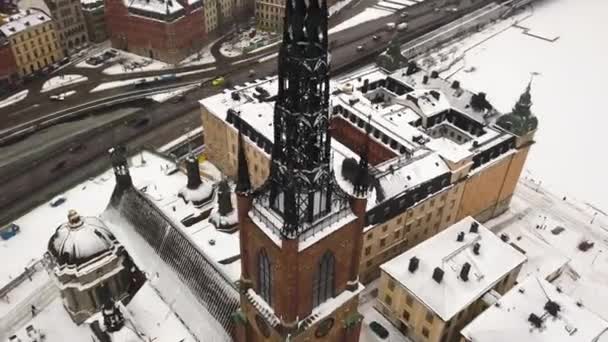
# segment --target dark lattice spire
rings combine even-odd
[[[360,154],[360,159],[358,167],[358,171],[354,186],[354,195],[360,197],[366,197],[369,185],[369,170],[368,172],[369,165],[368,161],[370,144],[371,120],[371,116],[369,116],[367,125],[366,126],[366,134],[365,143]]]
[[[531,90],[532,78],[528,84],[523,94],[521,94],[519,99],[515,105],[512,111],[514,115],[526,116],[530,116],[532,114],[531,111],[532,102],[531,99]]]
[[[124,323],[124,318],[122,313],[113,299],[110,291],[105,284],[100,287],[101,296],[104,303],[102,308],[102,312],[103,322],[106,328],[106,332],[114,332],[118,331],[123,327]]]
[[[531,108],[532,104],[531,95],[531,88],[532,80],[531,78],[524,92],[520,96],[511,113],[505,114],[497,119],[496,124],[504,129],[513,133],[516,135],[521,136],[525,135],[537,129],[538,123],[538,119],[532,113]]]
[[[235,192],[239,194],[248,194],[251,190],[251,184],[249,174],[248,164],[247,159],[245,153],[242,135],[241,130],[241,122],[239,117],[238,126],[238,149],[237,182]]]
[[[187,176],[187,188],[192,190],[198,188],[202,183],[199,166],[197,159],[190,153],[187,157],[185,162],[186,166]]]
[[[329,96],[329,66],[328,62],[327,5],[326,0],[287,0],[286,4],[283,42],[279,50],[278,92],[274,116],[274,137],[270,181],[270,205],[284,220],[283,235],[291,237],[297,236],[303,222],[310,223],[330,210],[331,188],[333,178],[330,163],[330,137],[328,132],[329,118],[328,106]]]

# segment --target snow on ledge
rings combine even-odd
[[[28,96],[29,90],[24,90],[20,92],[13,95],[9,97],[4,100],[0,101],[0,108],[6,107],[10,105],[14,104],[22,100]]]
[[[351,213],[343,217],[338,220],[315,234],[311,235],[300,241],[298,248],[299,251],[302,251],[324,238],[328,236],[350,222],[357,219],[356,215],[351,212]]]

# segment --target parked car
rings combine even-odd
[[[62,204],[67,200],[65,196],[61,195],[59,195],[55,197],[48,203],[53,207],[56,207]]]
[[[14,236],[20,231],[20,227],[14,223],[11,223],[4,226],[0,227],[0,236],[3,240],[7,240]]]
[[[377,335],[382,339],[386,339],[388,337],[389,333],[386,328],[385,329],[382,325],[375,321],[372,321],[369,325],[370,329]]]

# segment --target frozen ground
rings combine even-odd
[[[0,108],[6,107],[10,105],[14,104],[22,100],[28,96],[29,90],[24,90],[20,92],[13,95],[9,97],[4,100],[0,101]]]
[[[210,49],[219,39],[216,40],[208,44],[198,52],[188,57],[180,62],[179,65],[183,66],[198,65],[204,64],[211,63],[215,62],[215,58],[211,54]]]
[[[119,55],[115,58],[116,64],[113,65],[103,70],[103,73],[111,75],[120,74],[125,74],[137,72],[160,70],[168,68],[172,66],[163,62],[133,54],[125,51],[119,51]]]
[[[88,78],[84,76],[75,74],[68,74],[56,76],[48,80],[44,83],[42,87],[41,92],[47,92],[55,89],[61,87],[69,85],[86,81]]]
[[[451,79],[458,79],[463,86],[472,90],[486,92],[492,104],[502,111],[509,112],[529,80],[531,72],[540,73],[535,77],[532,91],[533,111],[539,118],[540,124],[526,167],[543,185],[561,193],[567,193],[594,204],[608,212],[608,198],[605,194],[606,186],[604,176],[606,169],[603,147],[608,145],[608,137],[603,126],[608,124],[608,116],[604,115],[604,83],[608,76],[608,63],[604,60],[608,54],[608,44],[600,44],[597,39],[599,32],[608,32],[608,22],[604,19],[608,10],[608,2],[604,0],[587,0],[583,5],[578,0],[540,0],[535,3],[530,17],[511,27],[466,52],[464,59],[465,66],[453,75]]]
[[[345,21],[337,25],[329,30],[329,34],[341,31],[368,21],[374,20],[379,18],[393,14],[395,10],[384,8],[369,7],[364,10],[364,11]]]
[[[187,86],[178,88],[169,92],[161,93],[149,96],[147,97],[157,102],[162,103],[177,95],[182,94],[192,89],[197,87],[197,85],[190,85],[192,86]]]
[[[340,0],[342,1],[338,1],[333,5],[329,8],[328,13],[330,17],[341,10],[343,8],[347,5],[353,1],[354,0]]]

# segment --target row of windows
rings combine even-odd
[[[318,262],[316,271],[313,278],[313,307],[315,307],[331,298],[335,295],[335,257],[331,251],[326,251],[321,257]],[[272,305],[272,264],[269,255],[263,247],[258,253],[257,263],[258,267],[257,271],[258,277],[257,281],[259,295],[270,305]]]

